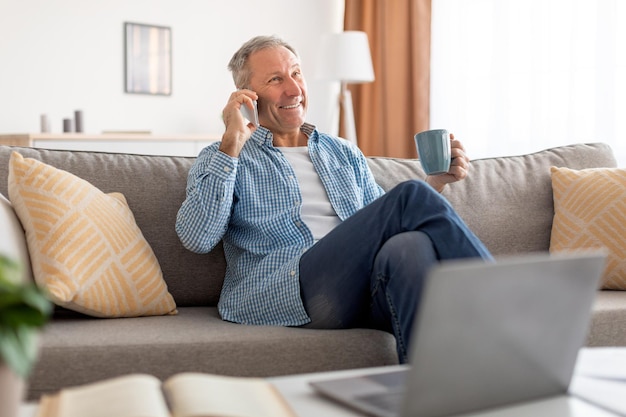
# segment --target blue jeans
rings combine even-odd
[[[423,283],[428,270],[441,259],[480,257],[492,260],[491,254],[465,224],[444,197],[423,181],[412,180],[400,184],[343,222],[302,255],[300,262],[300,280],[303,302],[311,321],[306,327],[327,329],[364,327],[385,330],[395,335],[400,363],[406,363],[415,312],[419,303]]]

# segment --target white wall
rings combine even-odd
[[[336,132],[333,122],[338,84],[315,80],[312,73],[319,39],[324,33],[341,31],[343,26],[343,0],[4,0],[0,0],[0,133],[32,133],[40,131],[39,116],[44,113],[50,117],[52,132],[62,132],[62,118],[72,118],[74,110],[83,110],[85,133],[100,133],[104,130],[149,130],[156,134],[220,134],[223,130],[221,111],[234,86],[226,66],[233,53],[243,42],[258,34],[274,34],[282,37],[299,50],[309,87],[309,105],[308,120],[324,131]],[[124,93],[124,22],[144,23],[171,27],[173,44],[172,96],[154,96]]]

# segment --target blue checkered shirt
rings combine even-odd
[[[223,320],[247,324],[298,326],[310,321],[301,301],[299,281],[299,261],[302,254],[314,244],[313,235],[302,219],[300,213],[302,197],[294,171],[280,150],[273,146],[272,132],[259,126],[245,145],[237,159],[218,151],[219,143],[213,144],[202,150],[189,173],[185,199],[177,215],[176,230],[181,241],[186,248],[196,253],[207,253],[221,240],[223,240],[227,269],[218,307]],[[340,219],[345,219],[383,194],[382,188],[377,185],[363,155],[357,147],[344,140],[320,133],[311,124],[304,124],[301,130],[309,136],[308,147],[311,160],[325,188],[332,206]]]

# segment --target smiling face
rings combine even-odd
[[[249,56],[248,65],[251,75],[249,82],[249,88],[258,94],[258,111],[260,124],[272,131],[274,135],[286,135],[299,134],[299,130],[305,120],[307,101],[306,83],[301,71],[299,58],[285,47],[280,46],[262,49]]]

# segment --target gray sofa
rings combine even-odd
[[[326,330],[237,325],[220,320],[216,308],[225,268],[222,246],[205,255],[193,254],[182,247],[174,231],[176,213],[184,197],[187,173],[194,158],[49,150],[0,146],[0,192],[7,197],[7,170],[10,154],[13,150],[75,174],[106,192],[118,191],[125,195],[141,230],[157,256],[170,292],[176,300],[179,315],[115,319],[92,318],[59,308],[42,334],[40,356],[29,382],[29,398],[34,399],[45,393],[67,386],[133,372],[147,372],[163,379],[182,370],[245,376],[273,376],[297,373],[397,364],[394,338],[386,333],[370,329]],[[450,186],[444,193],[469,225],[496,256],[544,251],[548,251],[553,212],[552,195],[549,168],[553,165],[576,169],[616,165],[611,148],[602,144],[580,144],[551,149],[529,155],[475,160],[468,179]],[[626,293],[599,290],[588,341],[589,345],[626,345]],[[386,189],[403,180],[424,176],[417,160],[371,157],[368,161],[378,182]]]

